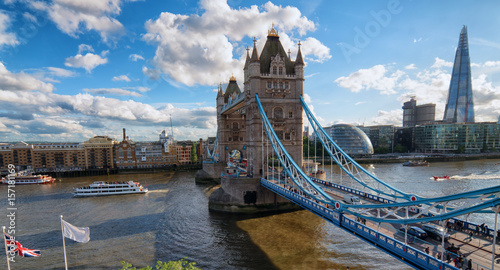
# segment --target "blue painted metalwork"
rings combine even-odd
[[[379,194],[383,194],[397,199],[397,198],[409,200],[413,197],[418,198],[418,196],[406,193],[384,182],[366,170],[356,162],[339,147],[320,125],[306,104],[301,95],[300,99],[307,117],[317,137],[318,137],[325,149],[332,158],[340,167],[347,174],[354,180],[363,186]],[[376,184],[381,185],[387,189],[387,191],[380,190],[380,187],[374,187],[370,180],[374,180]]]
[[[341,212],[332,208],[328,205],[324,206],[316,202],[312,199],[309,199],[283,187],[275,184],[265,179],[261,178],[261,185],[285,198],[310,211],[337,226],[369,243],[402,261],[418,269],[428,269],[433,270],[444,269],[453,270],[458,269],[447,263],[440,261],[427,254],[393,238],[370,228],[347,217]]]
[[[257,93],[256,96],[256,100],[265,131],[272,147],[286,174],[294,183],[298,188],[310,196],[314,197],[319,201],[333,205],[337,201],[332,198],[322,189],[318,186],[304,173],[287,152],[279,140],[272,127],[263,108]]]
[[[215,163],[219,161],[218,146],[218,131],[215,139],[213,148],[212,153],[209,149],[207,144],[206,150],[209,157]]]

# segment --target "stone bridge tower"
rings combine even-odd
[[[264,174],[267,163],[262,163],[273,153],[266,157],[266,148],[261,146],[267,140],[256,101],[257,93],[269,120],[281,142],[297,164],[302,165],[303,142],[302,137],[303,111],[300,101],[300,97],[304,92],[304,64],[299,44],[298,52],[295,61],[291,60],[290,53],[285,51],[279,39],[278,33],[273,27],[269,32],[263,49],[259,57],[255,39],[251,56],[248,50],[244,68],[243,92],[241,91],[234,77],[231,78],[225,92],[220,86],[217,97],[218,150],[220,163],[204,164],[198,179],[202,178],[201,174],[211,175],[213,179],[219,177],[234,150],[238,150],[242,159],[246,159],[247,164],[247,177],[231,178],[233,177],[221,177],[221,187],[212,193],[209,198],[209,209],[214,211],[233,212],[258,212],[297,209],[296,205],[266,189],[260,185],[260,177]]]
[[[224,93],[220,87],[217,97],[217,115],[220,159],[226,163],[232,150],[239,150],[242,157],[247,159],[248,176],[258,177],[262,176],[262,150],[263,136],[266,136],[262,129],[262,122],[256,102],[257,93],[265,111],[278,137],[297,164],[302,165],[302,148],[303,142],[302,137],[303,111],[300,101],[300,97],[304,92],[304,64],[299,45],[296,61],[291,61],[290,52],[286,53],[279,39],[278,33],[273,27],[268,33],[267,40],[259,57],[255,42],[251,55],[247,50],[247,56],[244,68],[244,90],[243,95],[235,79],[232,76]],[[233,106],[233,110],[225,111],[238,97],[243,98],[239,106]]]
[[[279,39],[278,33],[273,27],[268,33],[267,39],[260,56],[257,51],[255,41],[251,56],[247,55],[244,71],[244,84],[246,119],[246,136],[248,140],[248,171],[259,177],[262,175],[262,145],[265,134],[262,130],[262,124],[255,98],[257,93],[270,122],[278,137],[288,152],[299,166],[302,166],[303,146],[302,134],[303,112],[299,97],[304,94],[304,64],[299,44],[298,52],[295,61],[291,60],[290,53],[286,53]]]

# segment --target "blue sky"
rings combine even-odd
[[[121,128],[127,128],[128,135],[135,141],[156,140],[163,127],[169,128],[171,118],[176,140],[197,139],[216,135],[215,90],[220,83],[226,84],[233,74],[242,83],[244,60],[247,46],[253,46],[252,38],[256,36],[259,53],[273,22],[286,50],[290,49],[295,60],[299,40],[306,65],[305,95],[308,103],[323,125],[342,123],[371,125],[390,124],[402,126],[402,103],[415,96],[418,104],[436,103],[436,120],[442,120],[455,52],[462,27],[467,25],[471,60],[476,121],[496,121],[500,111],[500,34],[499,1],[286,1],[186,1],[64,0],[42,1],[7,0],[0,4],[0,141],[82,141],[96,135],[105,135],[121,139]]]

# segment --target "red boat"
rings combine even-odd
[[[450,180],[450,176],[449,175],[446,175],[442,176],[433,176],[434,180]]]

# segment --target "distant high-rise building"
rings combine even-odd
[[[435,120],[435,104],[430,103],[417,106],[416,100],[412,97],[410,101],[404,103],[403,108],[403,127],[415,127],[413,126],[434,122]]]
[[[471,80],[471,74],[468,42],[467,29],[465,25],[461,31],[453,68],[449,91],[448,98],[443,119],[444,122],[461,123],[474,123],[474,113]]]

